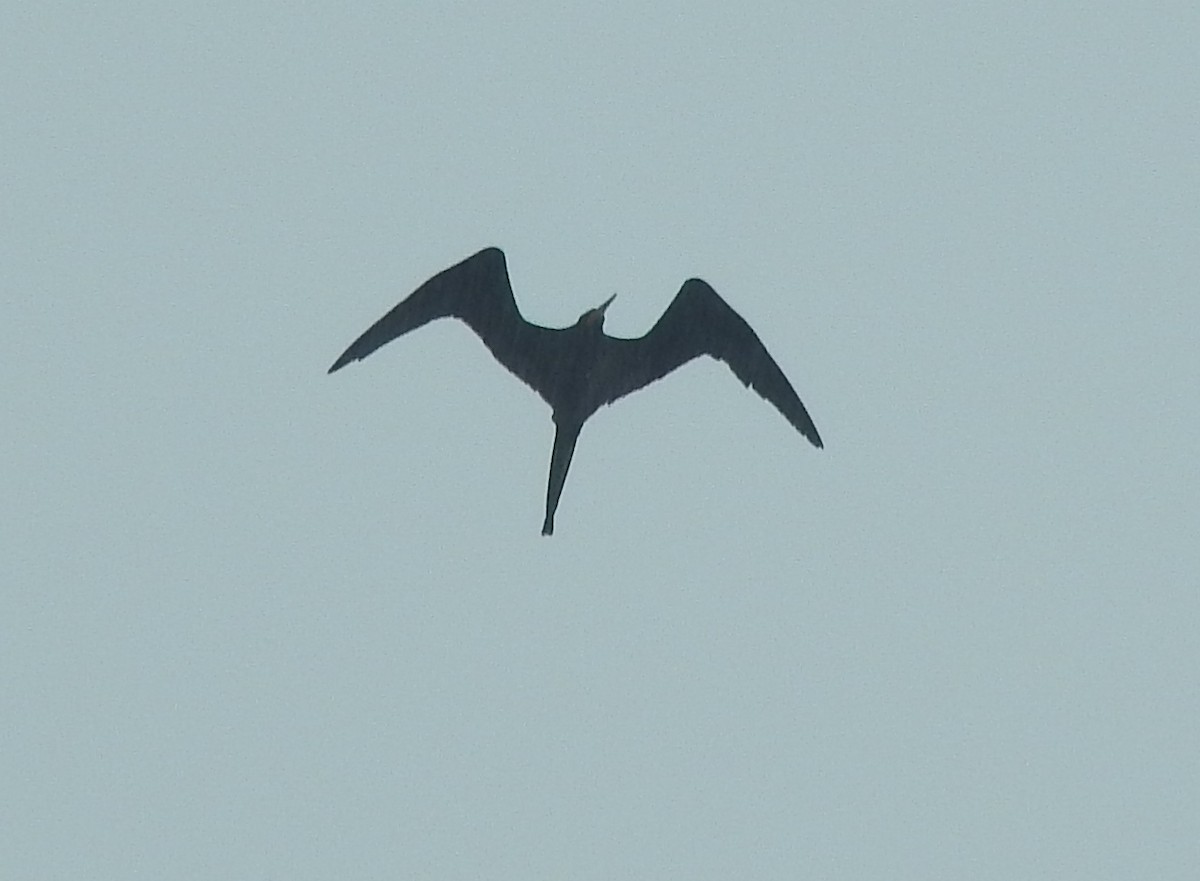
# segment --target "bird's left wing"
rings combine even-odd
[[[705,282],[699,279],[687,280],[665,312],[645,336],[635,339],[609,338],[613,344],[602,368],[606,404],[659,379],[698,356],[707,355],[725,362],[742,382],[776,407],[794,427],[818,448],[823,444],[814,423],[789,381],[750,326]]]
[[[523,319],[515,303],[503,253],[497,247],[486,248],[432,277],[360,335],[332,365],[327,372],[332,373],[349,363],[362,359],[390,341],[435,319],[448,317],[461,319],[477,334],[500,363],[544,397],[553,379],[554,365],[559,362],[564,344],[561,331],[532,324]]]

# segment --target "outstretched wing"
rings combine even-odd
[[[354,361],[362,359],[390,341],[435,319],[449,317],[461,319],[473,329],[501,364],[545,397],[546,380],[561,346],[560,331],[531,324],[523,319],[515,303],[502,250],[493,247],[485,249],[432,277],[369,328],[348,347],[329,369],[331,373]]]
[[[699,279],[687,280],[665,312],[646,335],[637,339],[610,339],[604,373],[605,403],[609,403],[665,376],[672,371],[700,355],[708,355],[725,362],[742,382],[776,407],[798,431],[819,448],[823,444],[813,421],[788,380],[753,330],[707,283]]]

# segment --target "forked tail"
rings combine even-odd
[[[553,535],[554,517],[571,461],[581,425],[566,425],[556,423],[556,432],[551,459],[546,504],[546,513],[542,531],[542,535]]]

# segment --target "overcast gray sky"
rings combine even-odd
[[[610,4],[215,4],[25,4],[2,26],[3,163],[0,592],[0,876],[16,879],[636,878],[1193,879],[1200,860],[1200,554],[1197,531],[1200,358],[1200,17],[1194,3]],[[828,446],[818,452],[717,362],[696,363],[594,417],[583,432],[551,539],[539,535],[552,431],[548,409],[459,324],[439,321],[331,377],[324,370],[354,337],[428,276],[490,243],[505,249],[519,306],[532,321],[563,326],[616,291],[609,332],[641,335],[689,275],[704,277],[755,327],[808,406]]]

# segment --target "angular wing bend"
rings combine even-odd
[[[435,319],[449,317],[461,319],[475,331],[497,360],[520,379],[541,393],[559,347],[559,331],[534,325],[524,320],[515,303],[503,252],[496,248],[487,248],[432,277],[359,336],[329,368],[329,374],[354,361],[362,359],[390,341]]]
[[[612,362],[606,366],[605,403],[610,403],[659,379],[698,356],[707,355],[725,362],[741,382],[776,407],[795,428],[817,447],[823,447],[823,443],[809,414],[788,380],[751,327],[704,281],[694,278],[686,281],[667,309],[647,334],[638,339],[612,340],[620,345],[612,347]]]

